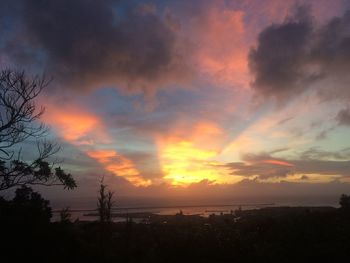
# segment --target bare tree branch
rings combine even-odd
[[[49,130],[47,126],[40,122],[40,118],[44,113],[44,107],[38,107],[35,100],[41,92],[52,81],[46,79],[45,76],[41,77],[37,76],[28,78],[23,71],[4,70],[0,72],[0,191],[9,188],[22,185],[62,185],[66,188],[70,189],[76,187],[76,183],[71,175],[64,172],[60,167],[56,167],[54,163],[49,164],[48,159],[59,151],[60,147],[56,144],[45,140],[37,141],[37,156],[33,161],[29,162],[22,161],[21,148],[18,150],[18,146],[29,138],[33,138],[37,140],[44,138],[47,134]]]

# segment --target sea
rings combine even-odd
[[[112,214],[123,216],[113,216],[113,222],[122,222],[126,220],[127,216],[133,218],[133,215],[136,215],[134,221],[142,221],[140,214],[173,215],[180,213],[184,215],[198,215],[204,217],[208,217],[213,214],[217,215],[233,213],[238,209],[246,210],[253,209],[258,209],[266,207],[274,207],[289,206],[294,207],[298,206],[309,207],[318,207],[325,206],[338,207],[338,197],[327,197],[322,198],[320,197],[310,198],[277,198],[266,198],[260,201],[258,200],[209,200],[188,200],[185,202],[182,200],[147,200],[141,199],[125,200],[121,199],[119,203],[115,203],[112,210]],[[93,221],[98,220],[97,214],[96,203],[86,203],[85,201],[84,205],[72,207],[69,207],[70,219],[73,221]],[[52,221],[60,221],[60,214],[63,208],[57,207],[57,203],[53,208],[53,214]]]

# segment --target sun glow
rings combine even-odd
[[[203,149],[196,147],[192,142],[184,140],[172,140],[162,146],[160,156],[162,170],[164,174],[164,179],[174,186],[185,186],[207,180],[216,183],[227,183],[232,182],[233,177],[229,175],[228,171],[221,166],[220,164],[212,160],[217,155],[217,151]]]

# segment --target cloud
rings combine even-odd
[[[257,95],[263,98],[273,98],[280,101],[280,104],[289,100],[309,90],[316,90],[322,100],[327,100],[338,99],[343,100],[349,98],[350,94],[347,87],[349,79],[348,71],[350,60],[350,11],[346,12],[343,16],[333,18],[325,24],[321,26],[313,21],[310,8],[303,6],[297,8],[295,14],[286,18],[284,22],[280,24],[274,24],[266,28],[259,34],[257,46],[251,49],[249,57],[249,65],[254,77],[252,84],[252,88],[256,91]]]
[[[226,168],[220,163],[215,160],[219,152],[221,141],[226,137],[221,129],[213,123],[205,122],[199,122],[188,129],[173,130],[171,135],[165,136],[161,136],[157,139],[158,157],[161,169],[164,175],[163,179],[172,185],[177,186],[186,186],[206,180],[217,183],[230,183],[234,182],[236,178],[229,175]]]
[[[247,60],[246,58],[248,51],[246,26],[244,22],[245,11],[239,10],[233,10],[216,3],[208,5],[207,11],[201,13],[195,17],[190,25],[195,36],[192,40],[197,48],[195,55],[196,65],[198,63],[199,71],[209,76],[214,83],[219,86],[227,86],[231,87],[240,86],[247,87],[249,82],[249,74]]]
[[[151,184],[151,181],[143,178],[140,173],[136,168],[133,162],[120,154],[114,150],[94,150],[89,152],[88,150],[87,155],[96,160],[103,165],[106,170],[117,176],[121,176],[131,183],[136,186],[146,186]]]
[[[267,164],[271,164],[283,166],[292,167],[294,166],[294,164],[286,162],[287,161],[283,161],[274,159],[265,159],[267,160],[263,160],[262,162]]]
[[[324,175],[338,175],[341,177],[348,177],[350,174],[350,161],[336,161],[316,160],[297,160],[299,161],[295,161],[295,173],[313,174]]]
[[[63,108],[58,106],[53,103],[48,103],[47,108],[47,114],[44,115],[43,121],[53,127],[60,137],[80,151],[86,156],[90,157],[88,162],[91,162],[91,158],[95,160],[100,164],[102,169],[116,176],[124,178],[127,181],[136,186],[145,186],[151,184],[151,180],[144,177],[131,159],[115,150],[109,148],[114,147],[111,140],[111,136],[109,135],[103,122],[98,116],[91,113],[88,110],[77,105]],[[91,164],[83,164],[90,169],[97,165]],[[143,155],[138,161],[140,162],[144,157]]]
[[[178,84],[189,77],[190,73],[181,51],[177,50],[175,33],[162,16],[148,8],[142,8],[138,5],[126,4],[121,1],[89,1],[82,0],[72,1],[68,0],[58,1],[48,0],[50,1],[22,1],[19,17],[14,24],[19,25],[16,29],[17,34],[8,40],[2,51],[19,64],[44,65],[45,70],[54,76],[56,80],[72,89],[84,89],[99,86],[116,85],[127,91],[142,91],[146,93],[152,93],[155,89],[174,84]]]
[[[336,117],[336,120],[339,125],[348,126],[350,126],[350,109],[348,108],[344,109],[343,109],[339,111]]]
[[[231,170],[233,175],[249,177],[257,177],[263,180],[273,178],[285,178],[294,175],[317,175],[318,177],[327,176],[334,176],[342,178],[346,178],[350,176],[350,162],[349,149],[345,149],[339,153],[325,152],[312,148],[300,155],[300,159],[288,160],[280,158],[274,158],[268,153],[254,154],[250,154],[243,156],[243,162],[232,162],[225,165]],[[331,157],[338,160],[330,160]]]
[[[287,200],[283,200],[290,202],[293,198],[297,203],[305,201],[311,201],[311,197],[313,196],[317,197],[313,201],[321,202],[323,196],[325,202],[330,201],[329,196],[334,196],[334,204],[337,204],[338,199],[341,193],[345,191],[349,187],[349,183],[344,183],[337,181],[332,181],[328,183],[309,183],[306,178],[301,182],[287,182],[283,181],[277,183],[261,182],[257,180],[244,179],[239,183],[231,187],[236,190],[236,194],[239,196],[247,196],[249,197],[260,196],[260,198],[267,197],[274,197],[269,200],[274,202],[278,201],[282,202],[283,199],[278,199],[282,197],[287,197]],[[302,200],[299,198],[302,197]]]
[[[317,147],[313,147],[305,151],[300,155],[300,159],[305,160],[350,160],[350,149],[349,147],[342,149],[339,150],[335,152],[333,151],[326,151],[321,149]]]
[[[261,179],[278,178],[285,177],[290,174],[292,173],[291,168],[271,164],[263,163],[259,163],[249,164],[241,162],[233,162],[226,165],[232,170],[232,175],[243,176],[249,177],[258,176],[260,180]]]
[[[349,28],[350,22],[350,11],[348,11],[341,17],[336,17],[332,19],[324,26],[319,29],[316,35],[317,38],[315,47],[311,50],[312,58],[319,62],[326,68],[328,72],[339,72],[343,74],[347,72],[346,67],[348,67],[350,62],[349,60],[350,54],[350,32]]]
[[[294,164],[286,160],[281,159],[272,157],[269,153],[263,153],[259,154],[246,154],[242,156],[242,162],[232,162],[225,165],[232,171],[231,174],[239,176],[252,177],[257,176],[261,179],[277,178],[286,177],[293,173]]]
[[[43,115],[43,121],[53,127],[54,131],[56,131],[61,138],[70,143],[77,146],[92,145],[98,142],[105,142],[109,141],[109,137],[105,131],[105,127],[99,118],[85,109],[80,108],[72,105],[63,108],[53,103],[46,100],[46,114]]]
[[[277,25],[271,25],[259,34],[257,48],[252,49],[249,56],[250,66],[251,70],[255,76],[254,82],[252,83],[252,87],[265,96],[272,97],[283,97],[299,91],[303,88],[301,82],[304,78],[304,73],[301,66],[306,62],[306,49],[312,30],[311,22],[307,14],[305,9],[299,9],[295,17],[288,19],[285,23]]]

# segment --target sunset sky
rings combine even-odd
[[[51,127],[51,138],[62,144],[62,151],[56,156],[63,161],[62,167],[74,175],[78,183],[78,189],[71,193],[57,188],[42,190],[57,198],[96,196],[96,188],[102,175],[118,196],[196,196],[217,197],[275,195],[338,195],[350,189],[350,0],[313,0],[306,1],[282,0],[202,0],[144,1],[36,0],[16,1],[4,0],[0,12],[0,63],[2,68],[24,69],[28,74],[44,74],[53,79],[38,101],[47,108],[42,120]],[[33,148],[28,142],[23,151],[29,159]]]

